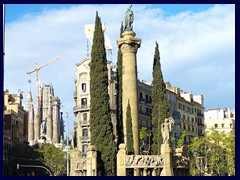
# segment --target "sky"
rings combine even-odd
[[[161,67],[163,73],[164,81],[169,81],[173,87],[178,87],[186,92],[192,91],[193,94],[202,94],[204,97],[204,109],[229,107],[235,109],[235,5],[213,4],[162,4],[133,4],[132,9],[134,13],[133,31],[135,32],[137,37],[142,39],[141,47],[138,50],[137,54],[138,78],[147,82],[152,81],[152,68],[156,40],[159,44]],[[34,101],[35,99],[35,73],[28,75],[26,73],[34,69],[37,63],[41,65],[61,54],[65,54],[61,58],[39,70],[39,79],[41,83],[49,84],[53,85],[55,95],[60,98],[62,105],[61,109],[65,122],[67,122],[66,114],[69,113],[69,126],[71,131],[75,118],[73,112],[73,108],[75,104],[73,97],[75,86],[74,81],[76,77],[76,64],[86,57],[87,43],[87,39],[84,33],[84,24],[94,24],[97,11],[106,28],[106,32],[113,46],[112,55],[109,59],[115,66],[116,62],[118,49],[116,41],[119,37],[121,22],[124,18],[125,10],[129,5],[123,4],[30,4],[6,4],[5,47],[4,78],[4,89],[8,89],[10,93],[17,93],[20,88],[23,92],[23,105],[25,106],[26,96],[28,84],[28,80],[32,80],[31,87]]]

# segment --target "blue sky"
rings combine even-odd
[[[72,4],[7,4],[6,7],[6,23],[17,20],[23,16],[28,13],[38,13],[42,11],[44,9],[59,9],[68,8],[72,6]],[[157,5],[159,4],[154,4],[150,7],[155,8],[161,8],[165,10],[166,15],[175,14],[183,11],[187,11],[200,12],[208,9],[214,6],[213,4],[165,4]]]
[[[142,43],[137,55],[138,71],[138,78],[147,81],[152,81],[152,67],[155,44],[156,40],[159,45],[163,75],[165,81],[169,81],[173,86],[178,87],[184,91],[204,95],[204,105],[206,109],[211,108],[227,107],[235,108],[235,6],[231,5],[193,4],[189,5],[185,4],[165,4],[161,5],[139,4],[133,4],[134,18],[133,28],[137,37],[142,38]],[[62,111],[69,114],[71,127],[75,119],[71,109],[75,106],[73,98],[73,93],[75,89],[74,81],[76,73],[76,68],[75,64],[81,61],[87,55],[83,52],[87,49],[87,41],[84,31],[84,24],[93,24],[95,20],[95,14],[97,10],[106,28],[106,32],[110,39],[113,47],[111,61],[116,65],[117,51],[116,41],[119,37],[120,24],[123,19],[125,10],[128,6],[127,4],[103,5],[86,4],[84,5],[74,4],[68,5],[52,4],[31,5],[23,4],[18,5],[10,4],[6,4],[6,33],[4,75],[4,88],[10,90],[10,93],[15,93],[21,88],[24,92],[24,99],[26,96],[28,79],[32,79],[32,91],[34,96],[35,88],[35,74],[27,77],[26,72],[30,71],[35,68],[36,62],[42,64],[55,57],[60,54],[65,54],[62,58],[40,70],[39,75],[40,82],[45,83],[52,83],[55,90],[55,95],[60,98],[63,106]]]

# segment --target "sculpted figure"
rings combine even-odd
[[[130,5],[127,9],[125,15],[125,22],[124,31],[131,31],[133,29],[132,24],[134,19],[134,15],[132,9],[131,10],[132,5]]]
[[[163,143],[166,144],[170,143],[169,142],[170,136],[170,132],[172,131],[171,126],[172,126],[174,122],[172,118],[165,118],[165,122],[161,125],[161,131],[163,139]]]
[[[41,132],[40,130],[41,134],[42,135],[46,134],[46,120],[42,120],[41,127]]]

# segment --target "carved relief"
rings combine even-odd
[[[121,49],[122,53],[137,53],[137,50],[139,46],[137,43],[125,43],[121,45]]]
[[[147,168],[154,167],[152,168],[156,167],[163,166],[163,157],[158,155],[129,155],[127,156],[126,157],[126,167],[130,168],[137,167],[149,167]]]
[[[87,162],[86,158],[76,158],[75,160],[76,166],[75,167],[75,171],[84,170],[86,170],[87,166],[86,168]]]

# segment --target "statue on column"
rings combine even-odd
[[[161,131],[163,139],[163,144],[169,144],[170,134],[172,130],[172,126],[174,123],[174,122],[173,118],[169,117],[167,119],[166,117],[164,122],[161,126]]]
[[[132,31],[133,28],[132,25],[134,19],[134,15],[132,9],[131,10],[132,5],[130,5],[127,9],[125,13],[125,22],[124,31]]]

